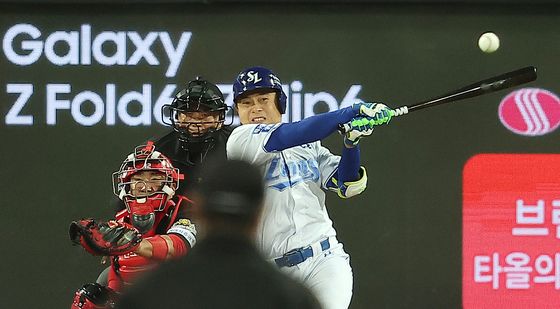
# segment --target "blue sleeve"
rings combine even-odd
[[[269,152],[276,151],[281,151],[288,148],[322,140],[337,130],[339,124],[349,122],[356,114],[352,107],[348,107],[342,109],[322,114],[312,116],[298,122],[282,124],[272,132],[270,138],[264,146],[265,150]]]
[[[360,179],[359,168],[360,170],[360,150],[358,145],[352,148],[343,147],[342,155],[338,166],[337,177],[340,186],[346,182],[351,182]]]

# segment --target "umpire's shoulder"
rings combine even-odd
[[[227,139],[231,134],[238,126],[234,126],[228,125],[223,127],[219,130],[220,134],[226,138]]]
[[[158,138],[151,138],[150,140],[154,141],[154,144],[158,149],[163,148],[170,145],[170,144],[174,144],[177,142],[178,138],[178,133],[174,131],[172,131]]]

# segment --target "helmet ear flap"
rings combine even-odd
[[[278,97],[278,109],[281,114],[285,114],[287,103],[287,97],[283,90],[282,91],[278,91],[279,96]]]

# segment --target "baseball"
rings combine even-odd
[[[481,50],[482,51],[486,53],[492,53],[496,51],[499,47],[500,45],[500,41],[498,37],[495,33],[491,32],[484,32],[480,37],[478,41],[478,45]]]

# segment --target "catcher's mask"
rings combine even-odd
[[[113,173],[113,191],[125,204],[130,215],[132,225],[144,234],[152,229],[156,220],[156,212],[161,212],[166,213],[168,204],[167,201],[172,198],[179,185],[179,180],[184,178],[178,169],[174,167],[168,158],[156,150],[152,142],[148,142],[148,144],[136,147],[134,152],[127,157],[121,165],[119,171]]]
[[[208,150],[212,148],[215,141],[215,135],[223,126],[232,124],[233,118],[233,113],[231,120],[225,123],[226,118],[226,114],[229,108],[225,103],[224,96],[217,86],[210,82],[199,77],[191,81],[187,84],[186,88],[177,93],[172,103],[162,106],[162,121],[166,124],[172,126],[175,131],[179,133],[179,139],[183,148],[188,151],[205,154]]]

